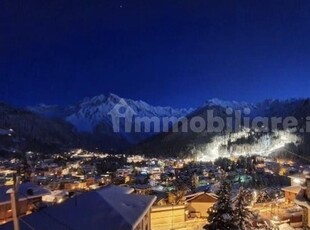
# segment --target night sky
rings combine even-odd
[[[20,106],[42,103],[64,105],[74,103],[87,96],[114,93],[124,97],[143,100],[155,105],[168,105],[178,107],[195,107],[207,99],[216,97],[226,100],[237,100],[253,102],[268,98],[310,97],[310,1],[306,0],[250,0],[239,1],[203,0],[86,0],[42,0],[34,1],[0,0],[0,100]]]

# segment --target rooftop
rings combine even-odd
[[[135,228],[153,204],[156,198],[155,196],[146,196],[131,194],[129,190],[111,185],[112,186],[107,186],[95,191],[84,193],[61,204],[53,206],[27,216],[20,218],[20,230],[42,229],[47,230],[82,229],[103,230],[118,229],[127,230]],[[0,226],[0,230],[12,229],[12,223],[7,223],[7,224]]]
[[[18,194],[19,199],[26,199],[34,197],[38,197],[49,194],[50,193],[48,190],[41,187],[32,183],[33,182],[25,182],[27,183],[22,183],[19,185]],[[10,202],[10,195],[6,192],[13,186],[0,186],[0,203],[6,203]]]
[[[302,187],[300,186],[290,186],[282,188],[283,191],[285,191],[297,194],[299,193]]]

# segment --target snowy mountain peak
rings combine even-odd
[[[42,115],[51,117],[55,116],[63,118],[66,121],[70,123],[80,132],[86,132],[90,133],[97,132],[102,132],[111,134],[112,130],[112,119],[109,113],[122,99],[122,104],[125,102],[134,112],[136,117],[150,117],[148,118],[156,117],[160,118],[167,117],[174,117],[179,118],[185,116],[190,113],[193,109],[177,109],[170,107],[153,106],[141,100],[135,100],[122,98],[115,94],[111,93],[108,96],[102,95],[84,98],[83,100],[72,106],[64,107],[57,106],[41,105],[34,107],[28,107],[33,111]],[[120,133],[124,138],[131,142],[136,142],[129,135]],[[141,133],[141,136],[137,135],[140,140],[150,135]]]
[[[85,105],[98,104],[104,102],[106,100],[106,96],[104,95],[100,95],[92,97],[87,97],[82,100],[79,104],[81,105]]]
[[[108,97],[108,100],[119,102],[118,101],[122,98],[117,95],[112,93],[110,93]]]
[[[225,108],[232,108],[234,109],[247,107],[251,107],[251,104],[246,102],[228,101],[222,100],[217,98],[213,98],[208,100],[203,104],[203,107],[210,106],[219,106]]]
[[[122,104],[125,102],[127,104],[137,117],[156,117],[160,118],[165,117],[175,117],[179,118],[187,115],[192,110],[180,109],[176,109],[169,107],[152,106],[145,102],[140,100],[138,101],[127,99],[122,98],[114,94],[109,94],[109,96],[107,97],[103,95],[97,96],[83,101],[81,104],[77,105],[76,110],[71,114],[65,118],[65,120],[75,126],[78,131],[83,132],[90,132],[98,131],[98,127],[99,127],[106,132],[112,132],[112,118],[109,112],[122,100]],[[151,133],[144,133],[136,134],[134,138],[138,138],[133,141],[133,137],[125,133],[122,132],[118,134],[128,141],[133,143],[143,139],[153,134]]]

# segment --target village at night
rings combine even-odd
[[[182,0],[178,1],[148,0],[52,0],[40,1],[0,0],[0,230],[310,230],[310,45],[310,2],[306,0],[239,0]]]

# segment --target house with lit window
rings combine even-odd
[[[25,182],[27,183],[22,183],[19,185],[17,194],[19,210],[19,215],[24,215],[32,212],[38,204],[42,201],[42,197],[50,193],[49,191],[41,187],[30,182]],[[12,186],[0,186],[0,222],[4,222],[9,221],[12,219],[12,214],[10,194],[7,194],[8,190],[12,188]]]
[[[185,197],[185,202],[187,207],[188,213],[191,218],[207,218],[207,211],[216,203],[218,198],[216,194],[211,193],[199,192],[186,196]]]
[[[302,188],[302,185],[306,182],[306,178],[307,170],[305,170],[303,174],[297,174],[291,175],[289,176],[291,185],[287,187],[283,187],[281,190],[284,192],[285,198],[285,202],[288,203],[293,203],[295,200],[297,195],[298,195]]]

